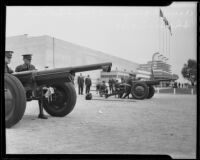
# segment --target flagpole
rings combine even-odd
[[[169,35],[170,33],[169,40],[169,55],[168,59],[170,60],[170,54],[171,50],[170,52],[171,46],[171,40],[170,42],[171,34],[171,30],[170,28],[170,32]],[[171,26],[170,25],[170,27],[171,27]],[[168,60],[168,62],[169,62],[169,61]]]
[[[162,54],[164,54],[164,38],[163,25],[163,21],[161,24],[161,31],[162,33],[161,38],[162,46],[161,44],[162,49],[161,47]]]
[[[162,28],[163,36],[162,40],[163,38],[163,44],[162,49],[163,47],[163,53],[161,54],[164,54],[165,50],[165,43],[164,45],[165,41],[165,26],[164,25],[166,24],[162,23]]]
[[[160,14],[158,17],[158,51],[160,54]],[[159,9],[159,11],[160,11],[160,10]]]
[[[166,48],[167,44],[167,40],[166,27],[166,23],[164,28],[165,40],[165,52],[164,56],[166,56],[166,51],[167,53]]]
[[[169,55],[168,54],[168,40],[167,29],[168,31],[167,25],[165,25],[165,29],[166,39],[166,55],[165,56]]]
[[[169,57],[170,55],[170,30],[168,30],[168,38],[169,36],[168,41],[168,51],[169,49],[168,53]]]

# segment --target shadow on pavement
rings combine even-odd
[[[115,101],[128,102],[136,102],[138,101],[127,99],[98,99],[92,98],[92,100],[106,101]]]

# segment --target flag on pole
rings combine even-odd
[[[160,17],[164,18],[162,17],[164,17],[163,14],[162,10],[160,8],[160,15],[159,13]]]
[[[170,25],[169,24],[169,23],[166,17],[164,17],[163,20],[166,26]]]
[[[172,37],[172,33],[171,26],[169,23],[169,30]]]

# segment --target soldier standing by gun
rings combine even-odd
[[[13,52],[14,51],[5,51],[5,68],[4,73],[9,73],[9,74],[13,73],[13,70],[7,66],[9,65],[7,64],[10,64]]]
[[[108,84],[109,82],[109,87],[110,93],[113,93],[113,79],[109,79]]]
[[[128,96],[128,99],[131,92],[132,80],[132,79],[133,78],[129,77],[126,82],[127,85],[126,86],[125,95],[122,97],[125,98]]]
[[[19,72],[32,70],[36,70],[35,66],[31,64],[32,56],[31,54],[26,54],[21,56],[23,56],[23,58],[24,64],[20,65],[16,67],[15,72]],[[48,119],[47,118],[46,114],[45,116],[43,112],[43,107],[39,102],[39,113],[38,118],[44,119]],[[27,87],[27,92],[26,93],[28,97],[32,95],[32,91],[30,90],[29,89],[28,91],[29,87]]]
[[[125,92],[125,87],[126,87],[123,83],[119,83],[117,79],[115,83],[115,91],[113,93],[109,94],[105,94],[105,98],[107,98],[113,95],[116,95],[114,96],[118,95],[118,98],[122,98],[122,97]]]
[[[79,96],[80,94],[83,95],[84,79],[82,75],[82,73],[80,73],[80,76],[78,78],[78,88]]]
[[[89,75],[88,75],[86,79],[85,80],[86,90],[86,94],[90,92],[90,88],[92,83]]]

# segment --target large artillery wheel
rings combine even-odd
[[[52,116],[59,117],[63,117],[70,113],[73,109],[75,105],[76,101],[76,92],[73,84],[70,82],[71,83],[67,83],[55,84],[50,87],[53,87],[55,89],[55,93],[53,95],[52,101],[48,102],[49,101],[45,99],[43,102],[44,110],[45,108],[46,112]],[[40,100],[39,103],[40,105]]]
[[[4,77],[5,89],[4,87],[5,97],[5,114],[6,128],[10,128],[11,127],[21,120],[24,114],[26,106],[26,96],[24,88],[20,81],[14,76],[6,73]]]
[[[149,85],[149,93],[147,97],[149,99],[153,97],[154,96],[155,90],[153,86],[151,85]]]
[[[149,94],[149,90],[147,85],[145,83],[137,82],[131,87],[131,93],[133,97],[133,98],[141,100],[147,98],[148,94]]]

